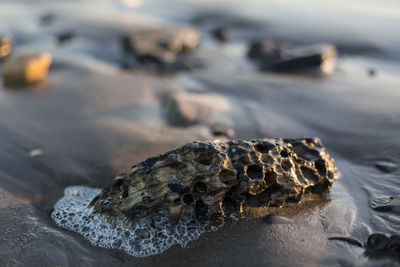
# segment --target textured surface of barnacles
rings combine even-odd
[[[329,155],[318,138],[307,138],[305,139],[260,139],[248,141],[237,140],[219,143],[195,141],[161,155],[150,158],[131,167],[124,173],[116,177],[111,187],[103,190],[91,203],[95,210],[104,214],[121,218],[125,217],[129,220],[136,220],[159,213],[168,214],[171,221],[176,223],[185,212],[194,213],[199,220],[206,220],[225,216],[231,213],[242,212],[242,204],[261,206],[275,205],[280,207],[287,201],[299,202],[305,193],[321,193],[328,192],[333,181],[339,176],[333,160]]]

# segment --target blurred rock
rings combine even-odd
[[[289,73],[299,73],[322,74],[331,74],[333,71],[336,64],[337,52],[336,47],[331,44],[319,44],[294,48],[285,48],[269,40],[252,43],[248,52],[248,56],[259,64],[262,71],[280,72]]]
[[[216,39],[221,42],[224,42],[228,40],[230,36],[231,32],[230,28],[222,26],[219,26],[211,31],[211,33],[214,37]]]
[[[167,120],[171,125],[178,126],[189,126],[198,123],[202,123],[206,124],[210,123],[217,114],[227,111],[230,107],[228,100],[220,96],[212,94],[206,94],[182,92],[177,92],[167,97],[164,104]]]
[[[57,37],[56,37],[59,44],[61,44],[71,40],[75,37],[75,33],[72,31],[67,31],[69,30],[65,31],[64,31],[57,35]]]
[[[283,53],[279,45],[271,40],[264,40],[260,41],[255,41],[251,44],[247,54],[248,57],[253,60],[257,62],[268,62],[271,64],[281,61],[283,58]]]
[[[212,125],[211,130],[212,130],[212,134],[217,137],[223,137],[232,138],[234,135],[234,131],[229,125],[223,124],[217,123],[219,124]]]
[[[43,25],[49,25],[53,23],[55,21],[56,17],[55,15],[50,13],[45,13],[47,14],[43,14],[40,18],[40,23]]]
[[[378,74],[377,73],[376,69],[372,68],[369,68],[367,71],[368,76],[370,77],[374,77]]]
[[[374,251],[384,251],[389,243],[389,239],[386,235],[378,233],[374,233],[369,236],[367,242],[367,248]]]
[[[5,58],[6,57],[11,54],[12,50],[12,41],[11,37],[5,36],[0,36],[0,60]]]
[[[164,27],[166,28],[146,29],[138,31],[129,36],[123,36],[121,39],[121,46],[124,53],[124,60],[130,63],[126,64],[125,61],[122,65],[128,67],[135,66],[134,62],[141,64],[154,64],[160,67],[164,67],[168,65],[174,64],[179,56],[188,52],[192,52],[198,45],[200,36],[196,28],[190,28]]]
[[[2,73],[3,81],[5,86],[12,87],[17,87],[29,85],[39,82],[45,79],[51,62],[51,55],[48,53],[36,53],[32,54],[22,54],[10,57],[6,61],[3,66]]]

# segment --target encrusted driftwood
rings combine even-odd
[[[221,217],[233,212],[241,212],[242,203],[250,203],[261,206],[276,205],[281,206],[287,201],[299,202],[304,193],[321,193],[328,192],[333,181],[339,176],[333,160],[329,155],[318,138],[307,138],[305,139],[260,139],[248,141],[237,140],[222,143],[204,142],[199,141],[190,143],[164,154],[152,157],[129,168],[126,172],[116,177],[111,188],[104,189],[91,203],[95,210],[107,215],[136,220],[158,213],[164,213],[168,212],[171,222],[178,222],[183,212],[193,212],[199,220],[203,220]]]

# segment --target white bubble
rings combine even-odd
[[[56,224],[59,226],[78,233],[85,237],[89,242],[96,246],[107,248],[120,249],[136,257],[144,257],[163,252],[173,245],[180,245],[184,247],[191,241],[198,239],[200,235],[210,229],[209,223],[200,223],[195,220],[194,215],[182,218],[177,225],[171,225],[168,220],[168,216],[158,217],[160,219],[151,221],[145,220],[129,223],[120,219],[107,217],[99,213],[94,212],[93,208],[88,207],[89,203],[101,192],[101,189],[82,186],[73,186],[65,189],[64,196],[55,204],[54,209],[51,215]],[[223,227],[222,222],[217,228]],[[216,231],[216,226],[211,229]]]

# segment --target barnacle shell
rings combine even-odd
[[[159,213],[168,213],[171,222],[176,224],[185,212],[193,212],[200,221],[225,216],[233,212],[241,212],[243,203],[260,206],[276,205],[281,206],[287,201],[299,202],[305,193],[321,193],[328,192],[333,181],[339,176],[333,160],[329,155],[318,138],[307,138],[305,139],[260,139],[248,141],[239,140],[220,143],[195,141],[161,155],[150,158],[131,167],[124,173],[116,177],[111,187],[103,190],[91,203],[95,211],[108,215],[127,219],[133,221]]]

